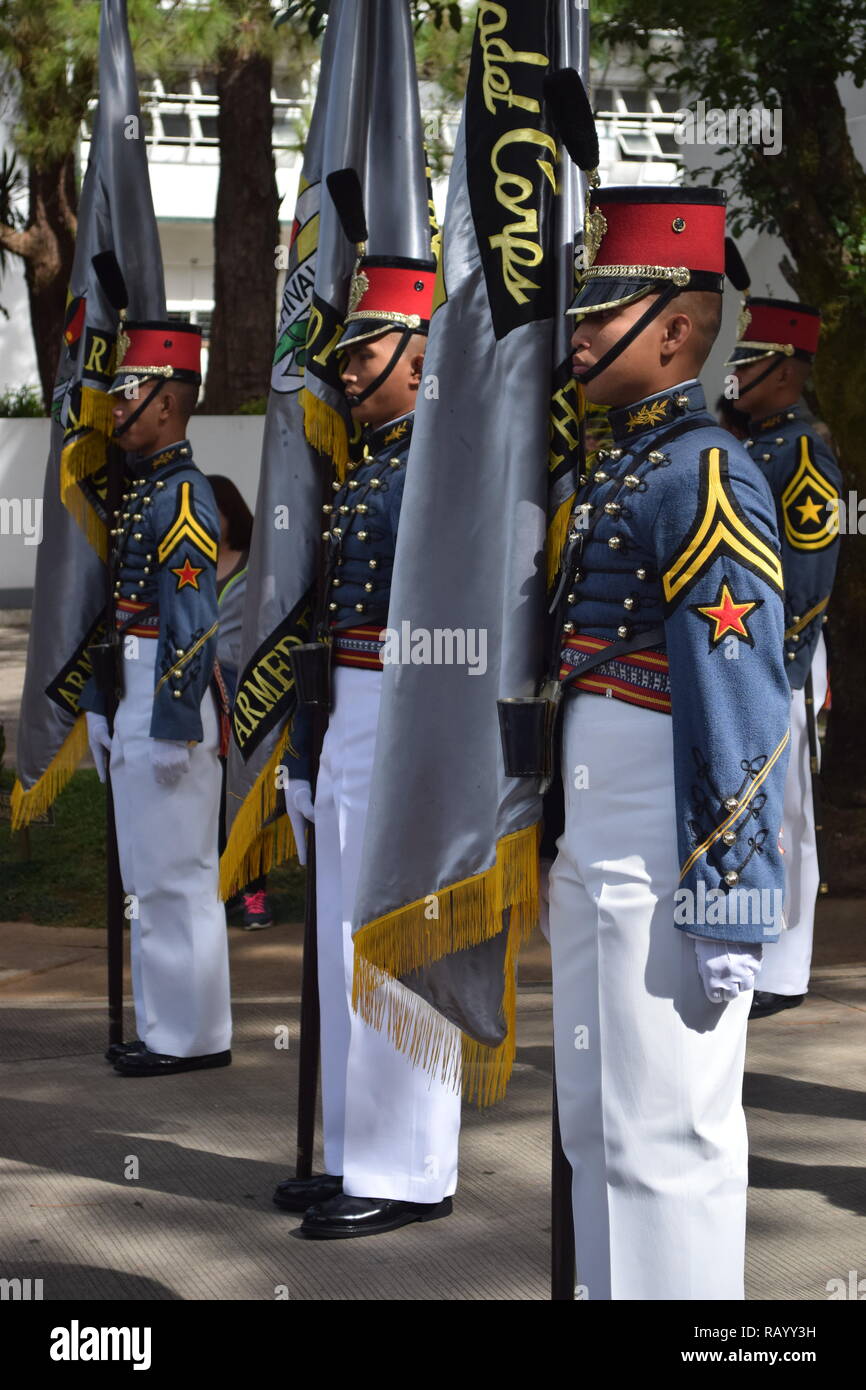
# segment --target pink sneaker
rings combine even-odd
[[[243,926],[245,930],[256,930],[268,927],[273,924],[273,918],[266,891],[260,890],[255,892],[243,894]]]

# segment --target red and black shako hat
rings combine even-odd
[[[578,292],[568,312],[575,314],[593,313],[625,305],[650,293],[673,286],[678,291],[700,291],[723,292],[725,268],[725,217],[726,193],[720,189],[628,186],[591,189],[584,231],[584,259]]]
[[[582,315],[618,308],[649,295],[656,295],[641,315],[592,367],[580,374],[584,385],[603,372],[677,295],[685,291],[723,293],[726,261],[725,232],[726,193],[717,189],[631,186],[601,189],[598,176],[599,146],[592,109],[578,72],[567,68],[548,74],[544,81],[545,103],[557,133],[570,158],[587,176],[587,194],[584,220],[582,265],[576,270],[577,294],[567,313]]]
[[[131,381],[166,380],[185,382],[195,385],[201,385],[201,353],[202,331],[199,326],[180,322],[123,322],[117,340],[118,353],[115,376],[109,391],[115,393],[122,391]]]
[[[367,227],[360,182],[356,170],[348,168],[329,173],[326,182],[345,234],[356,246],[358,257],[353,274],[344,331],[337,345],[338,349],[397,330],[407,333],[427,334],[432,310],[436,265],[432,258],[421,259],[394,254],[366,255]]]
[[[780,354],[807,362],[812,362],[818,345],[821,317],[820,310],[797,302],[770,298],[747,297],[743,303],[738,329],[736,346],[726,366],[731,366],[760,361]]]

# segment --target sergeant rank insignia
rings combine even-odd
[[[717,598],[713,604],[703,605],[689,605],[689,609],[709,624],[709,650],[714,650],[725,637],[733,636],[744,641],[748,645],[754,648],[754,640],[746,625],[746,617],[763,605],[763,599],[751,599],[737,600],[732,593],[731,581],[725,576],[721,582]]]
[[[800,438],[800,460],[794,475],[781,496],[786,539],[793,548],[807,551],[825,548],[834,541],[838,527],[835,515],[837,500],[836,489],[820,471],[813,460],[808,435]]]
[[[671,612],[719,557],[723,555],[756,574],[780,594],[784,593],[781,561],[775,549],[763,539],[743,512],[732,490],[728,475],[727,452],[714,446],[702,452],[700,460],[700,485],[696,517],[688,533],[662,575],[662,585],[667,611]]]

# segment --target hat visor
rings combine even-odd
[[[725,367],[743,366],[763,360],[779,354],[775,351],[761,347],[745,344],[736,346],[731,356],[724,364]]]
[[[601,276],[588,279],[581,285],[573,302],[566,313],[580,315],[602,312],[609,309],[622,307],[652,292],[658,292],[665,286],[660,282],[651,280]]]
[[[407,327],[405,323],[388,321],[359,318],[347,324],[337,346],[338,351],[362,341],[369,341],[393,332],[427,333],[427,325],[423,321],[416,327]]]
[[[147,374],[138,374],[133,368],[128,371],[120,371],[114,377],[111,384],[108,388],[108,394],[121,394],[126,388],[134,385],[139,387],[144,383],[157,379]]]

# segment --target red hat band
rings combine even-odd
[[[820,329],[820,312],[800,303],[777,300],[748,298],[743,307],[748,318],[744,328],[738,335],[737,348],[781,352],[790,355],[813,357],[817,349]]]
[[[198,384],[201,380],[201,330],[197,325],[147,322],[123,324],[118,337],[118,360],[115,375],[145,377],[149,376],[171,378]]]
[[[584,229],[584,266],[579,277],[580,287],[568,313],[585,314],[618,307],[653,292],[692,290],[723,292],[725,261],[724,231],[726,194],[717,188],[627,187],[592,189]]]
[[[435,279],[435,266],[431,263],[401,261],[396,258],[367,257],[362,260],[354,277],[346,324],[363,319],[379,319],[412,328],[418,328],[429,323],[432,310]]]
[[[600,192],[595,207],[604,219],[606,226],[591,269],[595,275],[645,274],[650,270],[675,270],[702,271],[720,275],[724,273],[724,206],[715,206],[667,203],[613,203],[604,201],[604,193]]]

